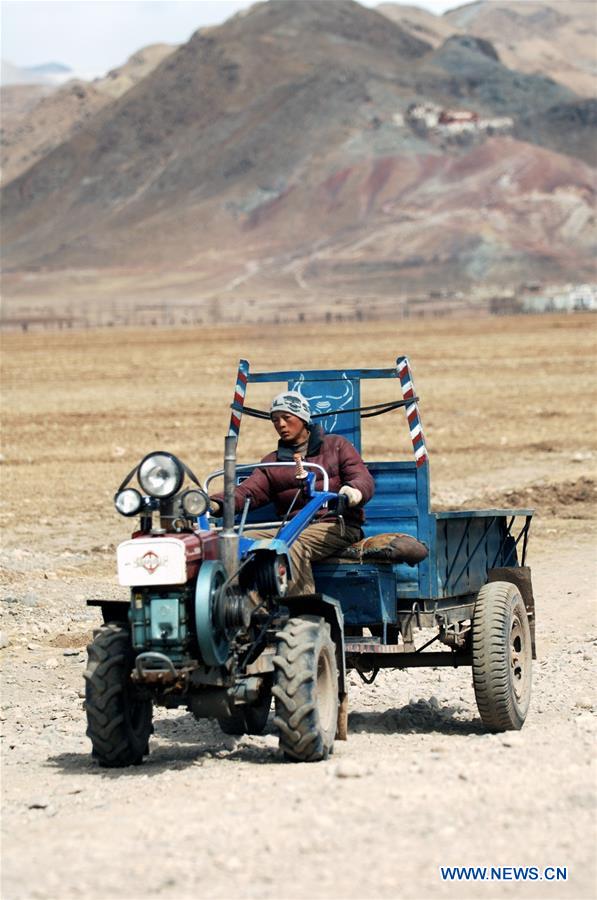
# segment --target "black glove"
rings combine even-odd
[[[344,494],[338,494],[337,499],[333,501],[330,501],[329,505],[331,510],[339,517],[344,517],[349,506],[349,498]]]

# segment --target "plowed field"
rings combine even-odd
[[[2,558],[3,754],[4,898],[166,898],[259,897],[315,898],[508,896],[589,898],[594,896],[594,660],[595,535],[597,458],[595,317],[569,316],[462,320],[435,319],[271,328],[33,333],[3,337]],[[111,498],[125,474],[150,450],[167,449],[181,456],[201,478],[220,465],[238,359],[247,356],[253,369],[391,366],[400,353],[410,357],[431,460],[432,495],[435,507],[536,506],[529,550],[537,602],[538,657],[531,714],[522,732],[505,736],[483,734],[467,672],[430,670],[382,673],[372,688],[352,679],[349,740],[324,764],[284,766],[276,755],[276,736],[236,739],[223,736],[214,723],[195,723],[187,713],[158,711],[152,753],[143,767],[121,773],[97,769],[90,757],[81,698],[84,648],[98,615],[85,607],[85,597],[123,595],[114,578],[114,546],[129,535],[131,525],[115,513]],[[438,865],[568,866],[567,882],[481,885],[442,882]],[[366,422],[363,456],[370,459],[409,458],[411,450],[402,409]],[[250,461],[274,446],[268,422],[245,420],[241,433],[240,460]],[[370,384],[362,399],[368,404],[399,396],[397,382]],[[248,396],[249,405],[265,408],[271,392],[257,389]]]

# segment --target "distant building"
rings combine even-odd
[[[572,288],[570,295],[574,305],[573,307],[575,311],[597,311],[597,285],[583,284]]]
[[[485,132],[489,135],[498,134],[508,134],[513,130],[514,124],[514,120],[510,117],[492,117],[494,118],[483,119],[479,119],[477,123],[478,129]]]
[[[454,109],[444,109],[433,103],[413,103],[407,108],[405,120],[416,131],[430,132],[446,137],[470,134],[489,135],[510,133],[514,125],[513,119],[509,117],[480,118],[477,112],[472,110]]]
[[[522,311],[529,313],[564,312],[597,311],[597,285],[591,284],[555,286],[545,289],[540,293],[533,293],[522,298]]]
[[[462,110],[454,110],[448,109],[446,110],[441,110],[438,120],[438,124],[443,125],[468,122],[473,123],[477,122],[479,118],[478,114],[474,111]]]
[[[424,103],[422,104],[412,104],[408,107],[406,115],[407,120],[414,126],[421,125],[427,129],[434,129],[438,123],[442,108],[432,103]]]

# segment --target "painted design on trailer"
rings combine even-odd
[[[354,387],[352,382],[344,372],[341,377],[345,382],[343,391],[339,396],[323,394],[308,396],[303,389],[308,384],[305,380],[304,374],[300,374],[298,379],[292,386],[292,390],[301,394],[309,403],[313,414],[324,414],[328,411],[346,409],[354,398]],[[338,415],[331,415],[317,420],[327,434],[336,430]]]

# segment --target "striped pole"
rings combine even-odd
[[[238,438],[239,434],[243,408],[244,405],[249,371],[249,364],[248,360],[240,359],[233,401],[228,435]]]
[[[400,380],[403,397],[404,401],[413,399],[412,403],[406,406],[406,412],[417,468],[429,461],[418,407],[418,405],[414,400],[415,395],[413,379],[407,357],[397,357],[397,374]]]

